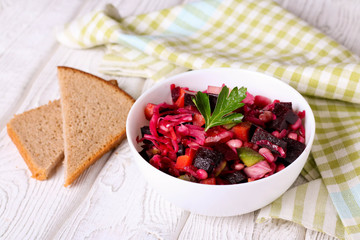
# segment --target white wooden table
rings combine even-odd
[[[189,213],[178,208],[165,200],[150,188],[135,166],[125,140],[114,152],[106,155],[84,173],[76,183],[69,188],[63,187],[63,167],[59,166],[48,181],[40,182],[30,178],[30,173],[21,157],[7,135],[5,127],[8,120],[15,114],[46,103],[59,97],[56,75],[56,66],[63,65],[74,67],[101,76],[97,71],[97,65],[104,49],[98,48],[82,51],[65,48],[57,43],[54,36],[54,28],[105,4],[95,0],[39,0],[35,1],[15,0],[0,0],[0,196],[0,239],[334,239],[324,234],[308,230],[294,223],[278,220],[262,224],[255,224],[256,212],[240,216],[224,218],[206,217]],[[360,5],[357,0],[277,0],[280,4],[360,55]],[[154,1],[128,0],[111,1],[124,17],[160,9],[187,2],[179,0],[158,0]],[[134,78],[116,78],[120,86],[128,91],[133,97],[138,97],[146,86],[146,80]],[[102,76],[108,79],[114,77]]]

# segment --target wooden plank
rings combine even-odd
[[[43,1],[1,1],[2,8],[0,16],[0,26],[1,32],[0,43],[0,70],[1,74],[0,81],[0,107],[1,111],[0,116],[0,130],[4,127],[6,123],[22,103],[24,97],[44,65],[47,61],[47,56],[52,54],[57,46],[54,36],[54,26],[61,24],[70,19],[77,13],[82,1]],[[62,10],[67,8],[67,12]]]
[[[261,239],[276,240],[280,239],[293,240],[300,240],[305,238],[305,232],[306,232],[304,228],[295,223],[278,219],[273,219],[271,221],[259,224],[256,224],[254,230],[253,235],[253,239]]]
[[[260,225],[254,225],[252,213],[241,217],[225,218],[209,218],[187,213],[169,203],[151,190],[141,177],[128,154],[127,144],[123,143],[107,162],[108,155],[101,159],[84,174],[75,185],[69,189],[63,188],[63,170],[60,165],[49,182],[39,182],[29,178],[29,173],[24,163],[7,136],[4,129],[0,133],[0,154],[1,158],[0,173],[0,223],[0,238],[26,239],[39,238],[106,238],[130,237],[135,238],[156,238],[173,239],[178,237],[182,239],[210,236],[255,239],[292,239],[330,239],[326,235],[308,231],[304,232],[303,228],[295,224],[282,221],[276,221]],[[0,108],[12,104],[7,110],[1,113],[6,118],[0,118],[0,128],[10,115],[42,104],[59,97],[55,69],[56,65],[67,65],[97,74],[97,65],[102,53],[101,48],[83,51],[70,50],[63,47],[58,47],[52,38],[42,39],[36,43],[45,45],[32,51],[33,45],[28,46],[21,37],[30,36],[32,31],[38,30],[44,20],[48,21],[55,16],[54,22],[62,20],[68,21],[66,16],[57,16],[63,14],[63,9],[71,9],[75,15],[76,9],[70,7],[71,2],[49,2],[49,8],[40,7],[38,15],[28,22],[22,20],[17,23],[29,24],[18,30],[18,35],[5,45],[0,44],[0,70],[4,73],[0,79],[0,97]],[[122,16],[132,15],[178,4],[180,1],[132,1],[124,0],[117,3]],[[311,11],[309,18],[315,19],[325,0],[319,5],[313,5],[312,1],[283,1],[283,3],[305,12]],[[121,85],[135,97],[139,95],[143,81],[139,79],[118,78]],[[98,1],[88,1],[79,12],[80,16],[99,6]],[[344,27],[350,46],[357,38],[357,34],[352,34]],[[0,20],[10,2],[0,1]],[[51,28],[51,21],[45,24],[43,33],[48,33]],[[16,86],[9,85],[9,79],[17,79]],[[335,15],[342,23],[344,15]],[[29,53],[15,55],[16,51]],[[328,18],[334,16],[320,13]],[[20,69],[21,73],[16,73],[15,69]],[[310,6],[315,9],[307,9],[306,6]],[[353,20],[346,20],[347,25]],[[1,24],[0,31],[5,24]],[[337,27],[340,32],[343,28]],[[250,237],[254,228],[254,234]],[[301,238],[296,238],[296,234]]]
[[[195,214],[190,214],[190,215],[180,235],[179,234],[179,239],[215,239],[252,239],[252,237],[254,226],[254,213],[250,213],[239,216],[231,217],[207,217]]]
[[[64,224],[55,235],[50,235],[49,239],[106,239],[117,236],[123,239],[169,239],[171,235],[176,229],[178,223],[182,218],[183,211],[164,199],[150,188],[149,188],[134,162],[127,142],[124,142],[115,152],[107,162],[94,183],[89,193],[80,206]]]

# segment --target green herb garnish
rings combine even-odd
[[[231,113],[235,110],[243,106],[244,104],[240,102],[246,97],[246,93],[247,89],[242,86],[239,90],[236,86],[229,94],[229,89],[225,85],[219,94],[215,108],[212,114],[211,113],[210,103],[208,95],[199,91],[195,96],[196,97],[192,99],[198,109],[203,116],[205,120],[205,131],[212,127],[227,124],[234,123],[238,123],[242,121],[243,115],[240,113]]]

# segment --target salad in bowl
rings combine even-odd
[[[172,84],[169,89],[172,99],[171,103],[164,102],[159,104],[147,103],[143,113],[149,121],[148,125],[141,127],[141,138],[136,141],[142,144],[142,150],[138,153],[154,167],[172,176],[185,180],[198,183],[218,185],[235,184],[258,180],[280,171],[293,162],[305,150],[305,129],[301,121],[305,116],[305,111],[293,111],[291,102],[282,102],[277,99],[273,100],[261,95],[254,96],[244,87],[236,87],[230,91],[227,86],[208,86],[206,90],[197,92],[185,87],[176,86]]]
[[[285,83],[272,77],[259,73],[245,70],[225,68],[218,68],[193,71],[177,75],[158,83],[139,97],[130,111],[127,120],[127,138],[136,163],[141,173],[153,188],[172,203],[188,211],[209,216],[232,216],[256,210],[272,202],[287,190],[299,175],[309,155],[315,132],[315,121],[311,108],[301,94]]]

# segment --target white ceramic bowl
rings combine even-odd
[[[186,210],[199,214],[211,216],[231,216],[243,214],[256,210],[267,205],[279,197],[289,188],[299,175],[308,157],[313,142],[315,131],[315,122],[312,110],[304,98],[294,89],[285,83],[272,77],[259,73],[245,70],[225,68],[216,68],[188,72],[174,76],[158,83],[138,98],[129,113],[126,128],[128,141],[136,163],[142,173],[153,188],[164,197],[176,205]],[[224,84],[231,88],[245,86],[252,95],[263,95],[273,100],[278,99],[282,101],[292,101],[294,110],[305,110],[306,147],[302,154],[291,164],[283,170],[266,178],[251,182],[231,185],[208,185],[190,182],[173,177],[155,168],[142,158],[138,152],[142,149],[136,141],[136,136],[141,136],[140,128],[149,123],[144,116],[144,109],[147,103],[157,103],[167,102],[171,104],[170,85],[173,84],[195,90],[205,90],[208,85],[219,86]]]

